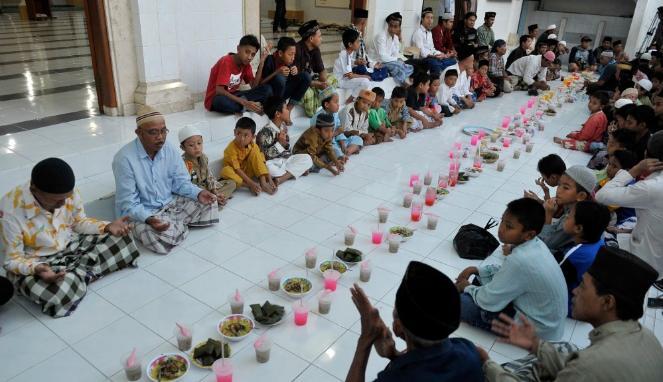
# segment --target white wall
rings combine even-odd
[[[640,48],[653,19],[657,14],[657,8],[663,5],[663,0],[638,0],[636,8],[634,12],[633,21],[629,30],[625,48],[625,52],[633,58],[635,54]]]
[[[304,20],[317,19],[319,22],[330,23],[350,24],[351,12],[349,8],[342,9],[338,8],[316,7],[315,4],[315,0],[286,0],[286,10],[304,10]],[[266,18],[268,14],[268,10],[275,10],[275,0],[260,0],[260,16]]]
[[[622,17],[631,17],[636,4],[635,0],[552,0],[541,0],[542,10],[554,12],[569,12]]]

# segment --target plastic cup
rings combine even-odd
[[[312,251],[311,252],[307,252],[305,255],[305,264],[306,268],[310,269],[314,269],[316,267],[317,259],[317,253]],[[346,245],[347,243],[347,238],[346,240]],[[354,238],[353,236],[353,240],[354,242]]]
[[[482,160],[481,156],[475,156],[473,163],[473,167],[479,169],[482,167]]]
[[[324,288],[327,290],[335,291],[337,287],[337,283],[340,276],[341,275],[339,271],[333,269],[329,269],[324,272],[323,271],[324,283]]]
[[[409,183],[409,187],[413,187],[414,183],[418,181],[419,181],[419,175],[417,174],[412,174],[410,177]]]
[[[527,153],[531,153],[533,149],[534,144],[531,141],[526,144],[526,151]]]
[[[349,229],[345,231],[345,233],[344,242],[346,246],[350,246],[354,245],[354,243],[356,236],[356,232],[353,231]]]
[[[471,144],[472,146],[476,146],[478,143],[479,139],[479,135],[476,134],[471,136]]]
[[[281,279],[281,275],[275,272],[274,273],[270,273],[268,276],[268,282],[269,290],[272,291],[277,291],[280,289]]]
[[[498,172],[502,172],[504,169],[505,165],[505,161],[503,159],[499,159],[497,163],[497,170]]]
[[[331,293],[325,293],[323,292],[320,296],[318,300],[318,312],[321,314],[328,314],[330,310],[332,302],[332,297]]]
[[[397,253],[399,249],[401,239],[399,235],[390,235],[388,240],[389,248],[389,252],[392,253]]]
[[[371,264],[369,261],[365,261],[360,264],[360,281],[365,283],[369,281],[371,276],[372,268]]]
[[[270,353],[272,345],[272,341],[268,338],[260,338],[254,343],[254,347],[256,356],[256,361],[259,363],[267,363],[270,358]]]
[[[462,143],[459,141],[455,141],[454,144],[454,149],[456,150],[460,150],[462,147]]]
[[[386,223],[389,215],[390,210],[388,208],[382,207],[380,207],[376,210],[378,210],[378,215],[379,223]]]
[[[236,297],[234,293],[228,297],[228,301],[230,305],[232,315],[233,314],[243,314],[244,308],[244,301],[242,297],[240,295],[239,301]]]
[[[505,137],[503,139],[503,147],[506,148],[510,147],[511,142],[511,138]]]
[[[519,148],[515,148],[517,149],[514,149],[513,156],[514,159],[519,159],[521,154],[521,150]]]
[[[378,245],[382,243],[384,233],[382,231],[376,230],[372,232],[372,243]]]
[[[430,230],[436,230],[436,229],[438,222],[439,217],[436,215],[432,214],[428,214],[427,227]]]
[[[176,337],[179,350],[185,352],[191,349],[192,345],[192,331],[189,325],[184,325],[185,328],[188,329],[188,335],[184,335],[179,327],[175,325],[174,332]]]
[[[424,179],[424,185],[428,186],[429,185],[432,183],[432,175],[429,171],[425,176]]]
[[[441,188],[447,188],[448,186],[449,176],[447,175],[440,174],[438,178],[438,187]]]
[[[408,208],[410,208],[413,198],[413,194],[412,194],[409,193],[404,195],[403,203],[403,207]]]
[[[411,220],[416,222],[420,221],[423,208],[423,205],[421,201],[413,201],[411,209]]]
[[[497,140],[499,137],[499,135],[495,133],[496,134],[491,134],[490,138],[490,142],[493,143],[497,142]]]
[[[420,194],[422,188],[422,184],[418,181],[413,184],[413,193],[418,195],[419,194]]]
[[[233,370],[231,362],[228,359],[222,358],[217,360],[212,364],[212,368],[214,373],[216,377],[216,382],[232,382],[233,378]]]
[[[293,307],[294,315],[294,321],[296,326],[302,326],[306,325],[309,312],[308,307],[299,301],[295,303],[294,303]]]
[[[432,187],[428,187],[428,188],[425,195],[425,204],[428,206],[433,206],[435,202],[437,195],[436,189]]]
[[[142,366],[141,361],[137,356],[134,362],[130,367],[127,362],[130,356],[130,353],[124,355],[121,360],[122,365],[125,373],[125,377],[126,377],[128,381],[139,381],[142,377]]]
[[[538,126],[538,130],[540,131],[544,131],[545,127],[543,122],[541,121],[539,121]]]

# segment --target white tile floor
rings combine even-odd
[[[41,314],[37,306],[20,297],[0,309],[0,360],[0,380],[31,381],[46,377],[51,381],[123,381],[119,358],[135,346],[146,360],[162,352],[175,351],[172,329],[176,320],[194,325],[194,342],[216,337],[215,324],[228,313],[227,296],[238,288],[249,303],[271,302],[285,305],[289,315],[283,324],[266,330],[260,329],[248,339],[232,345],[236,381],[257,381],[269,377],[276,381],[340,381],[345,377],[361,329],[347,289],[359,278],[355,270],[341,278],[330,315],[318,315],[314,297],[306,299],[312,310],[307,327],[293,326],[289,297],[266,290],[266,273],[276,268],[289,275],[305,275],[303,253],[314,245],[322,258],[343,246],[342,233],[348,223],[360,230],[356,247],[364,251],[375,266],[371,281],[362,285],[385,319],[390,324],[396,289],[409,260],[425,261],[453,278],[464,267],[477,262],[459,259],[450,243],[460,224],[471,222],[482,224],[491,216],[499,218],[506,202],[521,196],[524,188],[535,189],[536,161],[550,152],[559,152],[569,164],[586,164],[587,155],[560,150],[552,142],[552,137],[577,127],[589,115],[584,104],[567,104],[557,118],[545,117],[546,131],[534,137],[535,151],[516,160],[508,159],[506,170],[499,174],[491,164],[480,177],[456,188],[445,200],[426,210],[442,216],[437,231],[427,231],[424,222],[411,224],[419,229],[396,256],[369,242],[369,233],[376,225],[376,207],[382,205],[393,208],[387,226],[409,223],[408,211],[400,206],[410,173],[431,171],[435,176],[448,168],[448,151],[454,139],[470,140],[459,132],[463,126],[475,124],[494,127],[503,114],[513,114],[526,98],[522,92],[479,104],[476,109],[447,120],[442,128],[408,136],[407,140],[371,147],[351,159],[344,174],[335,178],[325,171],[284,184],[276,195],[255,197],[241,190],[221,213],[221,223],[213,228],[194,230],[181,248],[165,257],[142,251],[138,269],[117,272],[91,285],[89,293],[73,316],[55,320]],[[59,155],[74,166],[86,202],[113,191],[110,161],[119,146],[133,138],[133,118],[95,118],[43,128],[29,132],[0,137],[3,153],[0,157],[0,193],[27,179],[31,165],[46,155]],[[207,154],[217,160],[230,138],[235,117],[221,117],[204,111],[198,103],[195,110],[166,116],[172,141],[181,125],[196,124],[205,132]],[[491,357],[502,362],[524,355],[524,351],[495,342],[495,336],[463,324],[453,335],[465,337],[489,350]],[[271,363],[256,364],[250,342],[265,331],[275,342]],[[586,347],[589,325],[568,320],[564,338]],[[659,312],[648,309],[643,322],[663,340],[663,318]],[[193,368],[184,381],[213,381],[211,372]],[[368,366],[368,381],[387,364],[373,353]],[[308,125],[308,118],[297,117],[291,133],[296,137]],[[317,272],[310,272],[315,292],[322,289],[322,279]],[[73,150],[58,152],[59,145]],[[511,149],[503,155],[510,158]]]

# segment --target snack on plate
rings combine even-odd
[[[286,279],[283,285],[284,291],[290,294],[306,294],[311,290],[312,286],[311,282],[305,278],[301,277],[294,277]]]
[[[458,183],[461,184],[467,183],[469,180],[469,175],[463,171],[462,171],[458,173]]]
[[[165,381],[163,382],[173,381],[183,376],[188,371],[188,364],[187,359],[180,355],[174,354],[167,354],[159,357],[151,363],[149,373],[150,378],[154,381]]]
[[[254,304],[250,305],[251,310],[255,321],[261,324],[266,325],[273,325],[279,323],[282,319],[285,314],[285,310],[283,306],[272,304],[267,300],[262,306],[258,304]]]
[[[499,158],[499,154],[496,153],[491,151],[486,151],[488,152],[482,152],[481,156],[482,156],[484,162],[487,163],[492,163],[496,162]]]
[[[228,338],[236,338],[243,337],[249,334],[253,328],[253,322],[244,315],[232,315],[225,318],[222,322],[220,326],[220,333],[224,336]]]
[[[213,363],[224,356],[225,358],[229,358],[231,354],[231,349],[228,343],[222,343],[219,341],[214,339],[208,338],[208,340],[200,343],[194,347],[192,354],[192,361],[194,365],[204,368],[210,368]],[[223,345],[223,351],[221,350]]]
[[[449,194],[449,191],[445,188],[437,188],[437,192],[436,190],[438,196],[445,196]]]
[[[333,269],[337,271],[342,274],[344,274],[347,270],[348,269],[346,264],[341,261],[333,260],[327,260],[320,263],[319,268],[320,272],[324,272],[330,269]]]
[[[395,226],[390,228],[389,232],[392,234],[398,235],[404,238],[409,238],[413,236],[414,232],[415,231],[407,227],[401,226]]]
[[[347,263],[357,263],[362,261],[362,252],[356,249],[347,247],[345,250],[340,250],[336,252],[336,257]]]

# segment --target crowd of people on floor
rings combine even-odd
[[[29,181],[13,189],[0,200],[1,231],[7,277],[0,278],[0,302],[5,303],[16,292],[39,304],[43,312],[56,318],[71,315],[85,295],[88,284],[112,272],[135,266],[139,253],[135,241],[157,254],[167,254],[184,241],[191,227],[204,227],[219,223],[219,212],[237,189],[245,188],[254,194],[275,194],[284,182],[324,170],[338,177],[351,156],[360,154],[364,146],[388,143],[424,129],[440,128],[446,118],[471,109],[479,102],[521,89],[535,95],[560,76],[560,55],[567,53],[566,42],[557,40],[555,24],[538,36],[538,27],[532,24],[506,58],[506,42],[493,34],[494,12],[485,12],[484,24],[475,30],[476,13],[467,13],[462,24],[454,27],[451,13],[440,13],[436,27],[432,8],[425,8],[411,42],[417,55],[404,57],[400,31],[402,18],[398,11],[389,15],[373,42],[365,34],[368,11],[356,8],[353,25],[342,33],[343,46],[330,74],[324,66],[320,52],[321,32],[317,21],[305,22],[299,29],[300,41],[281,36],[273,53],[250,34],[241,38],[236,51],[223,57],[212,67],[204,103],[209,111],[225,113],[255,112],[266,115],[270,122],[261,127],[248,115],[236,120],[233,140],[225,147],[220,173],[211,173],[201,131],[190,125],[178,130],[179,149],[165,140],[169,132],[163,114],[151,107],[140,108],[136,121],[136,138],[120,149],[111,162],[116,186],[114,222],[101,221],[86,216],[71,167],[61,159],[49,158],[35,164]],[[645,298],[652,284],[663,291],[663,106],[661,54],[656,49],[630,61],[619,42],[604,38],[600,47],[590,51],[588,36],[569,52],[569,70],[598,75],[598,80],[585,83],[590,116],[579,130],[554,140],[564,148],[592,153],[588,166],[567,166],[559,155],[549,154],[537,162],[543,199],[530,190],[506,206],[497,234],[502,245],[479,266],[466,267],[454,280],[428,265],[411,261],[396,294],[391,330],[358,284],[351,289],[352,299],[361,316],[361,333],[346,381],[363,381],[371,349],[391,361],[377,381],[470,381],[580,381],[659,381],[663,379],[663,348],[652,332],[640,323]],[[531,352],[529,357],[502,365],[491,360],[486,350],[463,338],[448,338],[462,322],[498,334],[502,340]],[[567,316],[591,324],[590,346],[583,350],[562,342]],[[292,108],[301,106],[310,118],[310,127],[293,143],[288,132]],[[398,85],[388,95],[376,84],[390,75]],[[406,349],[396,350],[394,335],[406,341]],[[255,74],[250,64],[257,54],[260,60]],[[367,46],[375,46],[377,60],[370,56]],[[348,90],[342,100],[338,88]]]

